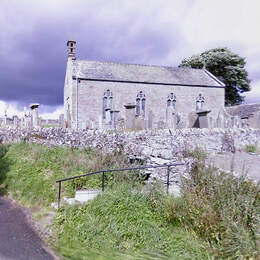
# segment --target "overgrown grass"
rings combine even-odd
[[[34,144],[18,143],[10,146],[8,150],[0,160],[0,182],[6,191],[12,194],[12,196],[21,202],[32,205],[41,205],[46,206],[57,200],[57,187],[55,181],[62,178],[69,177],[103,169],[126,167],[128,164],[127,159],[120,151],[105,155],[98,151],[86,148],[82,150],[60,147],[50,148],[46,146]],[[62,188],[62,196],[73,196],[76,189],[87,188],[101,188],[101,176],[89,176],[89,177],[63,183]],[[112,174],[106,174],[105,179],[106,187],[119,178]],[[0,154],[3,152],[0,148]]]
[[[212,252],[216,257],[234,259],[257,259],[260,254],[260,243],[258,231],[260,227],[260,188],[258,184],[248,180],[243,175],[239,178],[235,177],[231,174],[220,172],[215,168],[211,167],[206,167],[204,164],[197,162],[191,172],[189,178],[183,179],[182,196],[176,200],[171,200],[169,205],[170,211],[168,218],[171,223],[177,223],[193,231],[211,245]]]
[[[208,259],[207,244],[197,238],[194,232],[187,232],[184,228],[170,224],[165,217],[163,210],[163,206],[166,196],[162,189],[157,189],[157,187],[149,186],[145,190],[143,186],[133,186],[122,183],[104,193],[82,207],[64,207],[60,209],[56,217],[55,225],[57,229],[58,239],[58,250],[68,259],[165,259],[170,257],[173,259]]]
[[[198,147],[197,147],[193,150],[187,150],[183,151],[183,156],[186,157],[191,157],[197,160],[198,161],[204,161],[207,157],[208,156],[207,153]]]
[[[194,165],[189,177],[183,179],[181,196],[176,198],[153,186],[145,186],[133,187],[123,184],[115,189],[106,191],[103,195],[82,207],[72,207],[62,208],[59,212],[55,221],[58,237],[58,249],[69,259],[91,259],[89,252],[110,252],[114,251],[129,256],[135,254],[132,259],[138,259],[138,253],[144,256],[146,252],[158,254],[158,258],[165,257],[176,259],[257,259],[260,254],[260,243],[258,231],[260,227],[260,186],[248,180],[243,176],[238,178],[211,167],[207,167],[197,161]]]
[[[192,171],[182,182],[181,196],[177,198],[166,194],[160,186],[143,185],[143,179],[133,179],[131,174],[106,175],[106,189],[104,193],[83,206],[64,206],[58,212],[55,218],[54,229],[56,236],[56,247],[65,259],[237,259],[258,259],[260,252],[260,244],[258,231],[260,227],[260,189],[258,185],[242,176],[238,178],[211,167],[206,167],[204,163],[205,154],[202,150],[191,151],[190,156],[196,158]],[[45,206],[56,200],[57,193],[56,180],[62,178],[107,168],[125,167],[128,163],[126,157],[120,152],[104,155],[98,151],[87,149],[82,150],[58,147],[52,148],[39,145],[21,143],[8,146],[0,146],[0,184],[17,199],[27,204]],[[97,188],[101,186],[101,176],[93,176],[89,178],[68,182],[63,186],[62,195],[71,196],[76,189],[87,187]]]
[[[245,147],[245,151],[248,152],[254,153],[258,152],[258,146],[255,144],[249,144],[251,145],[246,145]]]

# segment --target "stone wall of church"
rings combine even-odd
[[[72,128],[76,128],[76,116],[77,110],[76,112],[76,107],[77,99],[76,101],[77,93],[76,91],[77,81],[73,79],[73,62],[74,62],[72,58],[68,58],[67,64],[66,71],[64,86],[64,117],[65,127],[69,128],[74,127]]]
[[[119,122],[125,122],[129,112],[124,106],[130,103],[135,105],[137,96],[140,91],[145,95],[145,103],[144,128],[162,128],[169,127],[167,124],[167,98],[171,92],[176,96],[176,107],[174,112],[177,116],[179,128],[192,127],[191,122],[190,123],[192,115],[196,117],[196,99],[200,94],[205,98],[204,107],[212,111],[207,115],[215,120],[216,120],[220,109],[224,107],[224,88],[210,87],[182,86],[159,85],[155,84],[125,83],[116,82],[98,81],[80,80],[77,84],[77,99],[78,103],[77,108],[78,113],[77,122],[78,129],[93,128],[104,128],[105,123],[103,116],[103,100],[104,94],[108,89],[112,94],[113,101],[111,109],[119,111]]]

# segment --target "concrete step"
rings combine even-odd
[[[100,190],[78,190],[77,192],[76,190],[75,197],[75,201],[78,202],[83,203],[93,199],[98,195],[102,193],[102,191]]]

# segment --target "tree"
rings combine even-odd
[[[227,48],[214,48],[204,52],[199,55],[195,55],[189,58],[184,59],[179,66],[180,67],[201,68],[205,68],[220,80],[226,85],[225,94],[225,105],[234,105],[241,104],[245,98],[239,94],[245,92],[250,91],[250,81],[248,78],[248,74],[244,67],[246,63],[244,58],[232,52]]]

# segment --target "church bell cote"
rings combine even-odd
[[[76,41],[74,41],[71,39],[72,40],[68,40],[67,43],[67,48],[68,58],[74,58],[75,60],[75,53]]]

